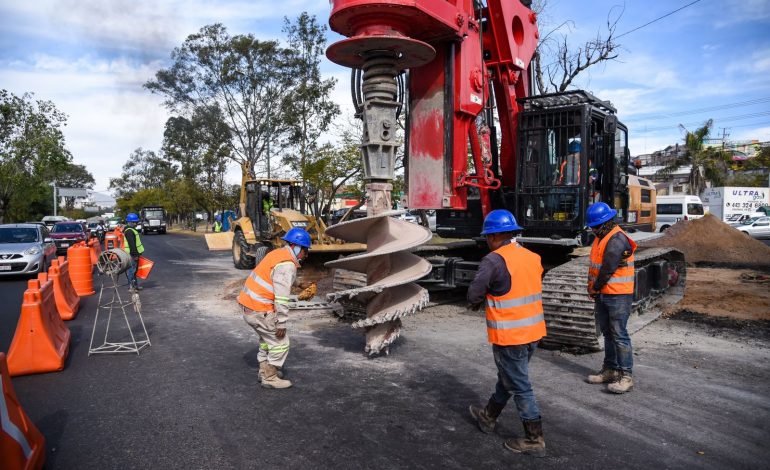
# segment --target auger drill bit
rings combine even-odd
[[[361,150],[367,196],[367,217],[336,225],[326,230],[330,236],[348,241],[358,241],[367,244],[367,252],[325,264],[330,267],[342,268],[366,274],[367,286],[328,294],[330,302],[347,296],[366,305],[366,318],[353,324],[353,328],[362,328],[366,335],[366,352],[372,355],[388,351],[388,346],[399,337],[401,329],[401,317],[421,309],[428,303],[428,292],[412,282],[430,273],[431,265],[428,261],[405,251],[427,242],[432,236],[431,231],[424,227],[391,217],[403,213],[391,210],[391,191],[395,170],[396,150],[399,145],[396,135],[400,107],[398,77],[403,70],[429,62],[436,55],[433,47],[421,41],[410,38],[390,25],[384,27],[365,20],[356,36],[336,43],[329,47],[327,54],[333,62],[362,70],[361,103],[355,106],[363,123]],[[387,8],[382,18],[389,18],[399,25],[398,15],[406,15],[409,9]],[[358,10],[357,6],[350,4],[352,10]],[[361,13],[368,18],[365,7]]]
[[[367,244],[367,251],[326,263],[327,267],[341,268],[367,274],[367,286],[335,292],[327,295],[329,302],[347,298],[366,304],[366,318],[352,324],[353,328],[363,329],[366,337],[365,353],[372,355],[388,351],[388,347],[400,336],[401,317],[422,309],[428,302],[428,292],[412,282],[430,273],[431,264],[426,260],[406,251],[431,239],[432,233],[424,227],[391,216],[400,215],[404,211],[385,211],[376,215],[338,224],[328,229],[327,233],[333,237]]]

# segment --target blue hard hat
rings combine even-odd
[[[298,245],[306,248],[310,248],[311,244],[311,238],[307,231],[299,227],[295,227],[290,229],[282,239],[288,243]]]
[[[126,217],[126,222],[139,222],[139,216],[135,213],[129,213]]]
[[[221,221],[221,215],[216,215],[215,218],[216,221]]]
[[[581,150],[581,144],[578,140],[574,140],[569,143],[568,149],[568,153],[572,154],[573,153],[579,153]]]
[[[586,217],[586,225],[589,227],[594,227],[602,224],[615,218],[617,211],[603,202],[597,202],[588,207]]]
[[[523,230],[523,228],[518,225],[514,216],[510,211],[503,209],[499,209],[493,211],[488,214],[484,221],[481,235],[485,235],[494,233],[511,232]]]

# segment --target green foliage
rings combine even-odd
[[[252,35],[230,36],[222,24],[204,26],[198,33],[190,35],[179,48],[174,49],[171,56],[172,64],[169,68],[158,71],[154,80],[148,81],[144,86],[152,92],[164,96],[166,106],[171,110],[190,116],[197,109],[219,109],[232,137],[233,152],[227,156],[256,174],[257,165],[265,162],[271,144],[274,148],[288,133],[287,114],[298,78],[296,54],[291,49],[281,47],[277,41],[260,41]]]
[[[326,27],[317,23],[316,19],[304,11],[293,23],[285,16],[283,30],[287,35],[290,49],[294,54],[294,59],[297,65],[297,74],[298,82],[292,94],[292,99],[287,100],[286,122],[288,126],[287,143],[294,151],[284,157],[284,162],[293,168],[297,168],[299,174],[304,173],[306,165],[317,148],[320,136],[327,131],[334,117],[339,114],[339,106],[329,98],[336,83],[335,79],[321,80],[320,63],[326,47]]]
[[[730,157],[720,149],[704,147],[704,142],[708,137],[714,121],[710,118],[703,126],[691,132],[682,126],[679,127],[685,132],[685,152],[683,156],[677,158],[670,164],[658,171],[659,175],[668,176],[677,169],[684,166],[692,166],[688,179],[689,193],[694,194],[701,194],[706,187],[706,183],[710,182],[712,187],[725,186]]]
[[[41,214],[46,215],[52,206],[52,197],[51,190],[48,186],[59,174],[66,173],[72,159],[70,152],[66,149],[62,128],[66,123],[67,116],[57,109],[51,101],[33,100],[33,95],[29,93],[17,96],[3,89],[0,93],[0,223],[8,221],[21,221],[35,219]]]

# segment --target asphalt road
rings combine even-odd
[[[496,435],[482,435],[466,415],[469,403],[485,403],[494,385],[495,372],[481,317],[453,307],[431,309],[405,321],[405,334],[388,357],[368,359],[362,355],[362,339],[344,324],[322,316],[296,316],[289,330],[292,344],[286,371],[296,387],[283,391],[261,389],[257,382],[256,337],[237,314],[231,294],[246,272],[234,271],[227,252],[207,252],[201,238],[169,234],[143,237],[148,256],[157,263],[142,295],[142,310],[153,345],[138,355],[87,356],[97,298],[86,298],[76,319],[67,323],[72,333],[70,354],[64,371],[13,378],[13,384],[25,409],[47,439],[48,469],[176,468],[504,468],[765,468],[770,458],[770,382],[770,348],[767,338],[750,331],[661,319],[634,335],[637,388],[626,396],[609,395],[581,380],[601,363],[601,354],[577,356],[555,351],[538,350],[531,364],[533,385],[542,409],[549,457],[535,460],[503,450],[502,439],[521,433],[512,405],[503,412]],[[23,292],[23,281],[1,280],[0,350],[7,350],[18,316],[14,296]]]

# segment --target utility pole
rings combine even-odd
[[[58,206],[57,193],[56,182],[52,182],[53,190],[53,215],[57,217],[57,210]]]
[[[267,118],[267,124],[268,132],[266,137],[267,163],[267,179],[270,179],[271,175],[270,162],[270,141],[271,127],[270,118],[271,114],[268,111]]]

